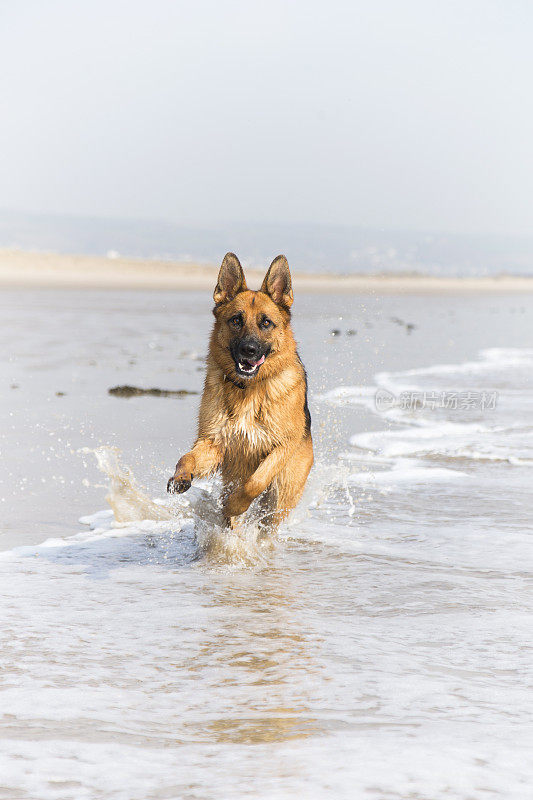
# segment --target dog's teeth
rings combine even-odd
[[[246,374],[250,375],[254,375],[257,370],[259,365],[261,362],[251,365],[250,364],[246,365],[241,362],[238,362],[238,367],[240,371]]]

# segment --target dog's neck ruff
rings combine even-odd
[[[243,390],[247,387],[244,383],[235,381],[224,373],[223,372],[223,376],[224,382],[229,382],[235,386],[237,388]]]

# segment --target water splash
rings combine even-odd
[[[163,521],[172,519],[173,515],[171,510],[163,505],[154,502],[138,487],[132,472],[120,462],[120,451],[117,447],[103,446],[96,448],[83,448],[80,452],[93,454],[96,458],[98,467],[109,479],[108,493],[105,498],[113,512],[115,523],[120,525],[145,520]]]
[[[169,528],[175,528],[175,522],[193,521],[197,547],[196,558],[205,557],[212,565],[239,566],[251,566],[264,562],[267,551],[273,547],[273,537],[266,535],[256,517],[246,521],[233,530],[226,528],[222,515],[220,496],[221,484],[215,480],[198,482],[185,494],[155,502],[138,485],[131,469],[120,461],[121,451],[116,447],[102,446],[97,448],[83,448],[80,452],[93,455],[96,459],[98,468],[109,478],[109,484],[106,499],[113,513],[112,527],[132,527],[132,534],[144,521],[170,522]],[[159,538],[167,537],[171,531],[166,529],[158,534]],[[153,546],[157,546],[157,536],[151,535]],[[180,535],[179,530],[173,535]]]

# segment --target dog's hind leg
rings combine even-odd
[[[303,493],[309,472],[313,463],[313,453],[311,437],[306,437],[290,459],[276,477],[275,484],[277,489],[276,504],[272,519],[272,527],[277,527],[285,519],[298,503]]]

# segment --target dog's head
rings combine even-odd
[[[233,253],[227,253],[223,260],[214,294],[216,322],[212,340],[212,354],[227,377],[241,381],[251,381],[259,375],[269,377],[279,370],[283,356],[294,341],[290,332],[290,310],[293,300],[290,271],[285,256],[277,256],[272,263],[258,292],[248,290],[242,268],[238,259]]]

